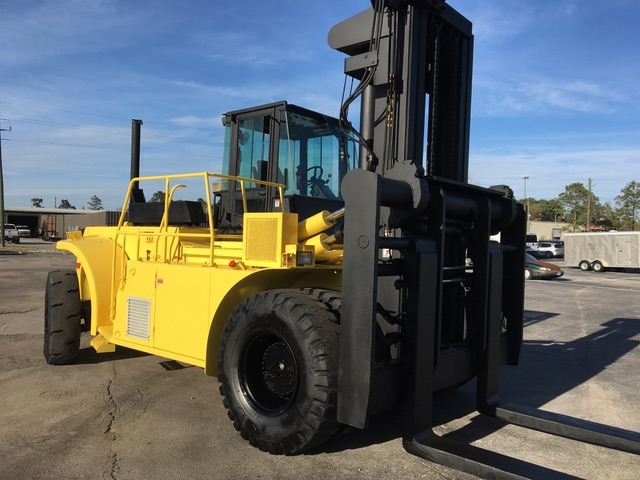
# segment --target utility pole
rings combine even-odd
[[[1,133],[4,131],[11,131],[11,127],[2,129],[0,125],[0,220],[1,218],[0,227],[0,247],[4,247],[5,245],[4,219],[5,215],[4,210],[4,198],[3,177],[2,154],[2,140]],[[0,118],[0,121],[7,119]]]
[[[590,230],[590,226],[591,204],[591,198],[592,184],[592,180],[590,177],[588,180],[588,187],[587,208],[586,230],[588,233]]]
[[[529,218],[529,199],[527,196],[527,191],[526,189],[527,185],[527,181],[530,177],[527,175],[522,175],[521,177],[524,181],[524,197],[526,201],[526,214],[527,218],[526,229],[526,233],[530,233]]]

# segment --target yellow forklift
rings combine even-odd
[[[365,429],[371,416],[401,405],[404,412],[404,447],[413,454],[488,478],[547,477],[548,470],[437,436],[432,429],[432,394],[476,379],[478,411],[519,425],[639,453],[638,434],[499,402],[500,365],[517,365],[523,336],[525,213],[507,186],[484,188],[468,184],[468,163],[473,41],[470,22],[441,0],[375,0],[369,9],[336,25],[329,34],[329,46],[346,54],[345,73],[357,82],[335,118],[282,102],[226,113],[223,173],[204,172],[150,177],[139,176],[140,121],[133,120],[132,176],[118,225],[70,233],[57,247],[77,256],[77,270],[50,272],[46,286],[44,356],[50,364],[72,363],[78,354],[81,331],[91,332],[91,346],[100,354],[122,346],[202,367],[206,374],[218,377],[224,404],[236,429],[254,446],[275,454],[296,454],[330,439],[342,424]],[[354,129],[347,116],[354,100],[360,101],[360,129]],[[164,202],[147,202],[144,192],[164,191]],[[489,238],[500,232],[500,244]]]

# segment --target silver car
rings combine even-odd
[[[538,242],[538,248],[537,255],[547,258],[558,257],[564,257],[564,245],[560,243],[550,242],[543,242]]]

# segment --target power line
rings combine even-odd
[[[50,126],[67,126],[76,128],[84,130],[99,131],[99,132],[112,133],[118,135],[123,135],[127,132],[122,131],[109,129],[107,128],[90,126],[73,124],[69,123],[57,122],[45,120],[33,119],[26,119],[14,118],[13,121],[15,122],[35,125]]]
[[[100,150],[115,150],[125,152],[130,152],[129,148],[110,147],[102,145],[85,145],[70,143],[50,142],[46,142],[39,140],[31,140],[16,138],[12,138],[10,142],[32,143],[36,143],[42,145],[54,145],[62,147],[87,148],[92,148]],[[166,153],[171,156],[194,157],[211,158],[211,154],[200,154],[189,152],[190,153],[171,152]],[[158,153],[151,150],[145,148],[145,155],[153,155]],[[210,145],[213,146],[219,146],[223,144],[221,143]]]
[[[69,147],[78,148],[86,148],[110,150],[131,152],[129,148],[110,147],[108,146],[75,144],[51,142],[23,139],[17,139],[9,139],[7,140],[12,142],[31,143]],[[191,152],[187,154],[175,153],[171,153],[172,156],[176,158],[201,158],[212,159],[212,154],[197,154]],[[145,152],[149,155],[157,155],[157,153]]]
[[[71,127],[83,130],[94,131],[123,136],[130,134],[127,130],[117,130],[105,128],[68,123],[34,119],[15,119],[14,117],[13,122],[37,125],[48,126],[64,126]],[[192,144],[210,146],[218,146],[223,144],[223,142],[209,142],[205,141],[160,135],[146,134],[144,138],[174,141],[175,142]],[[210,130],[205,130],[210,133]]]
[[[11,139],[12,142],[32,143],[48,145],[64,146],[69,147],[91,148],[98,149],[112,150],[125,151],[129,151],[129,149],[125,148],[112,147],[106,146],[93,145],[79,144],[74,144],[53,142],[49,142],[33,140],[19,139]]]

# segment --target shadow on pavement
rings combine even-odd
[[[535,408],[539,408],[601,373],[610,365],[637,347],[640,341],[633,339],[640,334],[640,322],[633,318],[615,318],[602,324],[601,329],[582,338],[562,343],[551,341],[524,341],[520,366],[513,368],[503,368],[501,372],[501,399]],[[402,437],[403,412],[399,409],[373,418],[369,427],[365,431],[348,427],[344,429],[332,440],[305,454],[329,453],[360,448],[393,440]],[[476,412],[476,383],[475,379],[455,390],[439,392],[434,395],[434,425],[442,425]],[[489,436],[508,424],[504,421],[478,414],[470,423],[444,436],[466,443],[470,443]],[[557,315],[553,313],[528,311],[526,317],[530,323],[540,322]]]
[[[129,349],[125,347],[118,346],[115,352],[111,353],[97,353],[92,347],[88,346],[80,349],[78,356],[76,359],[75,364],[97,364],[105,362],[110,362],[134,358],[149,356],[151,354],[135,350]]]

